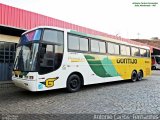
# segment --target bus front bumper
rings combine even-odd
[[[31,91],[37,91],[36,86],[36,81],[34,80],[28,80],[13,78],[12,76],[12,80],[15,85],[21,88]]]

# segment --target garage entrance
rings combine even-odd
[[[4,42],[0,41],[0,81],[6,81],[11,80],[12,76],[12,72],[14,60],[16,48],[16,43],[8,42]]]

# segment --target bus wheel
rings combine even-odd
[[[138,81],[142,80],[143,75],[142,71],[139,71],[137,75],[137,79]]]
[[[152,70],[156,70],[156,67],[154,66],[152,66]]]
[[[137,80],[137,72],[135,71],[133,71],[131,75],[131,81],[134,82]]]
[[[70,75],[67,81],[67,90],[70,92],[75,92],[79,90],[81,86],[81,80],[79,76],[75,74],[71,74],[73,75]]]

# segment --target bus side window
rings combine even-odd
[[[147,57],[150,57],[150,50],[147,50]]]
[[[97,52],[98,54],[99,50],[99,44],[97,40],[91,40],[91,52]]]
[[[115,50],[114,52],[114,44],[109,42],[108,45],[108,53],[110,54],[114,54]]]
[[[139,49],[135,47],[131,47],[131,55],[134,56],[140,56],[140,50]]]
[[[143,57],[147,57],[148,56],[147,53],[148,55],[147,50],[143,49],[140,49],[140,55]]]
[[[52,45],[42,45],[41,51],[40,54],[40,74],[52,72],[54,69],[54,46]]]
[[[108,53],[110,54],[114,54],[119,55],[120,51],[120,47],[119,49],[120,46],[117,44],[108,42]]]

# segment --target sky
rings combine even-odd
[[[0,0],[0,3],[6,4],[12,6],[30,11],[38,13],[58,19],[89,28],[108,33],[109,34],[120,36],[125,38],[134,39],[149,39],[152,37],[159,37],[160,39],[160,0]],[[156,3],[156,6],[152,6],[152,4],[146,4],[148,3],[148,2],[152,3]],[[134,4],[135,2],[138,3],[139,7]],[[139,6],[142,5],[150,5],[150,7],[148,6]],[[141,4],[145,2],[145,4]]]

